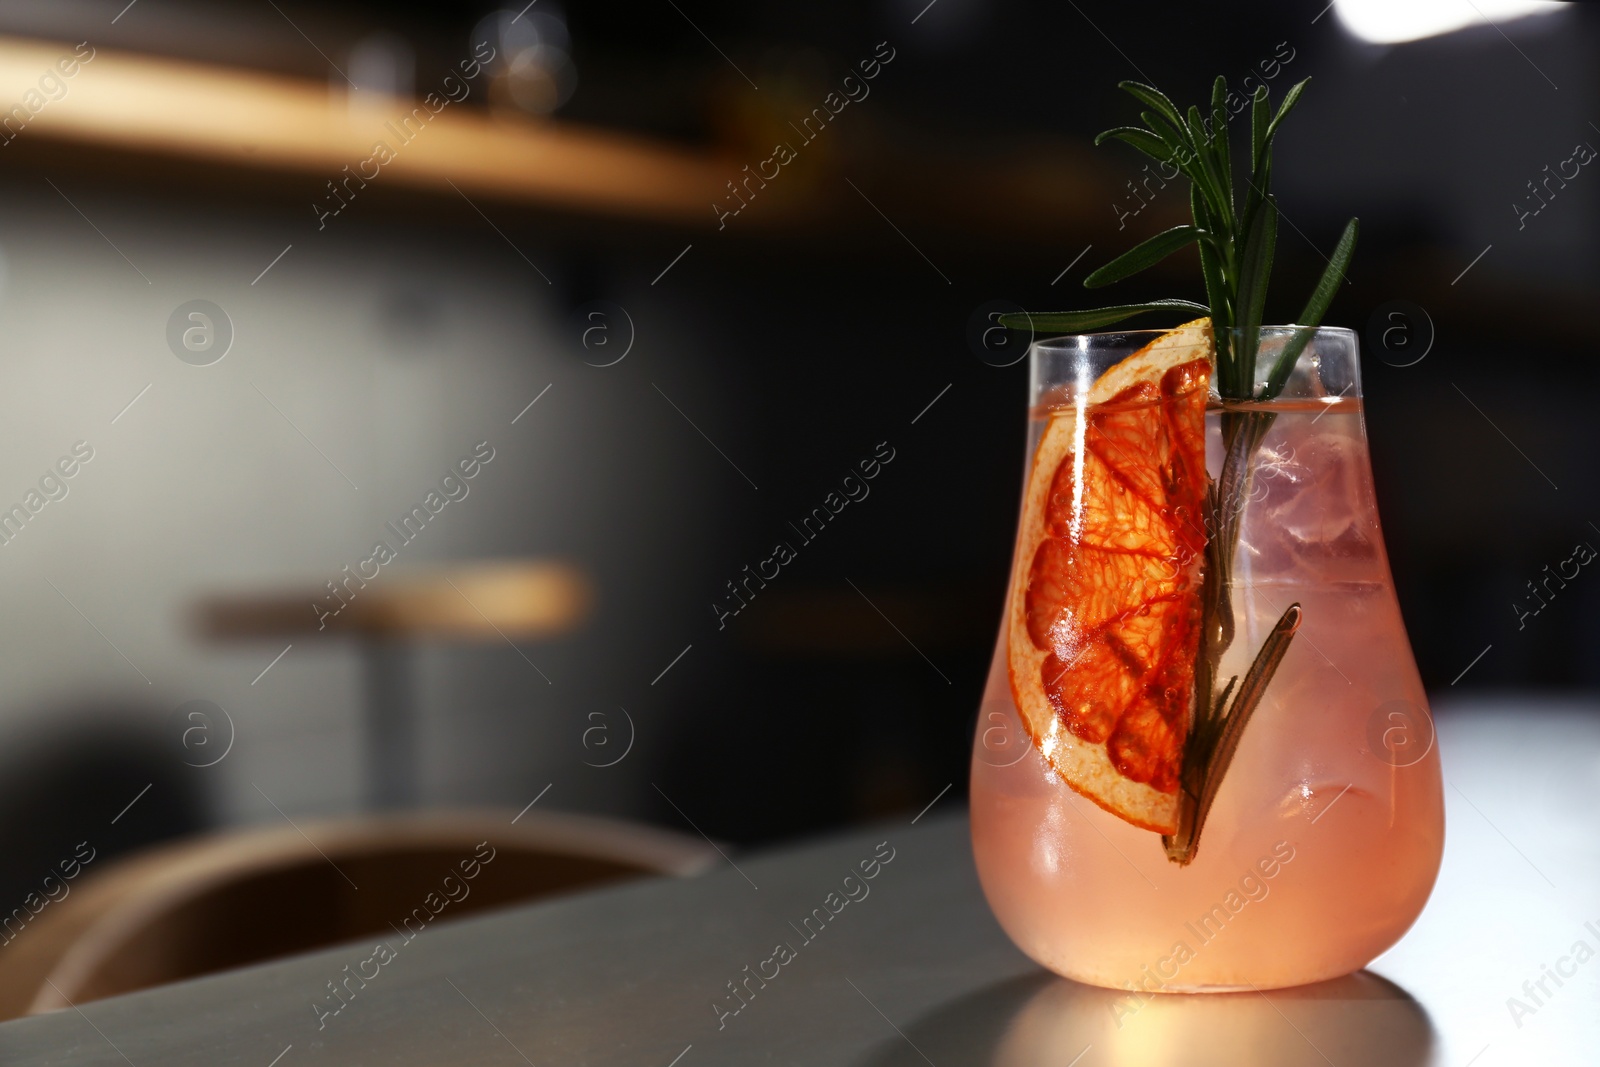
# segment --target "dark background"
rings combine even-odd
[[[1315,78],[1279,143],[1275,178],[1286,216],[1268,321],[1294,317],[1347,216],[1363,220],[1357,257],[1326,321],[1363,331],[1368,428],[1395,580],[1424,682],[1438,697],[1595,688],[1600,584],[1584,573],[1521,631],[1513,604],[1579,542],[1597,543],[1594,318],[1600,178],[1586,169],[1519,229],[1528,184],[1583,143],[1600,144],[1595,64],[1600,13],[1584,7],[1387,46],[1357,39],[1321,2],[1156,5],[884,0],[853,4],[540,3],[532,10],[565,20],[577,87],[547,121],[615,130],[717,155],[731,179],[771,153],[772,130],[801,116],[885,40],[896,58],[771,187],[719,230],[709,188],[704,222],[665,222],[517,198],[475,198],[501,236],[449,192],[377,187],[316,251],[356,278],[396,255],[423,263],[370,345],[400,350],[479,297],[513,336],[501,359],[474,363],[475,342],[444,333],[427,356],[453,368],[443,379],[518,407],[546,380],[588,406],[536,453],[512,453],[497,475],[529,483],[517,503],[468,520],[437,558],[553,553],[586,562],[600,595],[583,630],[534,653],[561,683],[545,689],[505,647],[420,650],[431,739],[420,803],[521,805],[550,781],[552,805],[626,814],[751,845],[773,841],[962,794],[975,713],[998,622],[1023,467],[1025,364],[997,367],[969,342],[974,314],[996,299],[1039,310],[1088,306],[1084,273],[1182,216],[1186,200],[1174,187],[1118,227],[1143,158],[1091,136],[1138,115],[1118,79],[1151,79],[1181,103],[1201,99],[1218,72],[1235,82],[1288,49],[1271,92]],[[479,3],[197,4],[143,0],[111,25],[104,4],[17,4],[0,13],[0,33],[62,41],[93,35],[97,46],[320,80],[374,33],[412,49],[418,89],[437,83],[493,8]],[[283,810],[319,814],[361,806],[356,669],[348,653],[327,652],[310,676],[292,659],[279,668],[301,718],[278,716],[262,691],[256,748],[250,711],[240,711],[239,754],[202,783],[165,755],[131,778],[172,782],[139,837],[274,817],[250,787],[278,770]],[[1,158],[19,226],[47,176],[69,175],[77,204],[150,225],[198,211],[220,249],[229,234],[304,225],[321,183],[305,175],[171,160],[136,148],[92,150],[38,140]],[[41,709],[93,702],[98,721],[146,722],[159,741],[168,708],[199,694],[229,704],[216,656],[173,624],[173,667],[155,688],[75,679],[77,659],[107,650],[78,644],[11,710],[11,721],[55,737],[27,759],[104,784],[76,721]],[[852,504],[724,629],[710,604],[883,441],[896,452],[863,501]],[[611,369],[587,366],[571,342],[573,309],[598,298],[627,307],[639,326],[639,352]],[[638,728],[636,750],[606,778],[581,765],[587,713],[625,706]],[[1182,256],[1115,291],[1119,297],[1201,296],[1195,264]],[[96,297],[80,306],[129,334],[157,336],[168,303],[145,314]],[[320,514],[291,524],[274,508],[254,522],[265,553],[336,520]],[[1374,347],[1392,301],[1403,301],[1425,358]],[[341,546],[314,560],[286,560],[267,577],[320,580],[352,555]],[[138,620],[109,565],[97,580],[108,610]],[[474,433],[465,423],[416,469],[424,479]],[[328,293],[312,322],[342,323],[353,305]],[[330,387],[338,355],[295,379],[308,390]],[[263,264],[283,241],[262,237],[239,261]],[[255,313],[286,328],[297,314],[264,299]],[[247,679],[275,649],[227,662]],[[39,799],[16,779],[14,810],[36,813]],[[112,810],[128,789],[84,785]],[[181,542],[184,512],[151,519]],[[548,492],[548,479],[576,463],[587,472]],[[276,267],[290,284],[310,253]],[[331,753],[301,780],[293,768]]]

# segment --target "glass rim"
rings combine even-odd
[[[1153,341],[1171,336],[1171,330],[1140,330],[1061,335],[1031,343],[1027,349],[1031,405],[1053,397],[1058,400],[1067,395],[1086,395],[1112,367],[1134,357]],[[1322,396],[1324,384],[1328,393],[1361,395],[1358,334],[1345,326],[1314,327],[1275,401]],[[1263,326],[1249,375],[1253,391],[1279,371],[1279,357],[1306,326]],[[1187,338],[1181,350],[1169,341],[1169,360],[1213,360],[1217,357],[1204,337]],[[1213,375],[1210,390],[1218,394],[1220,384]]]
[[[1030,341],[1030,348],[1082,347],[1082,342],[1108,344],[1114,341],[1120,343],[1125,339],[1144,339],[1137,347],[1166,334],[1171,333],[1172,329],[1136,329],[1132,330],[1115,330],[1055,335]],[[1259,332],[1263,338],[1284,336],[1307,328],[1299,325],[1262,325]],[[1349,327],[1324,325],[1311,328],[1314,335],[1344,335],[1354,340],[1358,337],[1356,331]],[[1238,335],[1243,327],[1233,327],[1228,331],[1230,335]]]

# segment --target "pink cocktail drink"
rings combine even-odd
[[[1354,339],[1343,331],[1322,331],[1282,398],[1256,407],[1273,415],[1240,506],[1237,545],[1228,579],[1234,629],[1216,677],[1242,677],[1289,605],[1300,605],[1300,624],[1245,727],[1188,863],[1173,862],[1159,834],[1140,828],[1078,792],[1043,755],[1018,713],[1003,629],[978,724],[969,792],[975,856],[985,893],[1005,930],[1027,954],[1053,971],[1087,983],[1149,992],[1271,988],[1329,979],[1360,968],[1395,942],[1421,912],[1437,873],[1444,841],[1441,778],[1430,718],[1396,600],[1378,522],[1356,375]],[[1056,406],[1037,369],[1031,455],[1051,418],[1081,418],[1093,411]],[[1221,463],[1223,404],[1214,398],[1206,415],[1209,468]],[[1252,405],[1228,402],[1236,414]]]

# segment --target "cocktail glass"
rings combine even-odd
[[[1316,329],[1280,395],[1267,402],[1208,399],[1204,419],[1208,496],[1200,514],[1163,512],[1174,528],[1186,523],[1189,548],[1170,546],[1164,569],[1200,579],[1194,543],[1207,544],[1236,516],[1237,539],[1223,566],[1208,565],[1207,581],[1224,571],[1230,638],[1203,690],[1224,702],[1252,682],[1251,669],[1275,640],[1288,642],[1241,731],[1196,837],[1185,846],[1121,817],[1070,784],[1056,746],[1082,745],[1097,732],[1063,707],[1048,731],[1030,730],[1015,698],[1039,679],[1019,676],[1009,643],[1030,638],[1016,623],[1042,594],[1036,561],[1047,549],[1019,540],[1006,612],[977,727],[969,788],[974,854],[986,897],[1008,935],[1039,964],[1081,982],[1148,993],[1278,988],[1329,979],[1359,969],[1399,939],[1419,914],[1437,876],[1444,841],[1441,778],[1431,719],[1396,599],[1377,515],[1364,424],[1356,337],[1346,329]],[[1078,484],[1057,469],[1088,449],[1134,447],[1114,434],[1094,435],[1095,420],[1117,417],[1089,402],[1090,383],[1161,335],[1144,331],[1059,338],[1032,346],[1028,478],[1095,494],[1084,478],[1113,477],[1118,464],[1077,464]],[[1227,445],[1248,425],[1259,439],[1243,486],[1220,487]],[[1092,522],[1058,525],[1049,551],[1073,564],[1078,546],[1098,536]],[[1042,466],[1034,458],[1054,419],[1075,432],[1073,450]],[[1256,381],[1263,381],[1295,329],[1263,328]],[[1121,684],[1155,684],[1156,670],[1129,651]],[[1184,794],[1189,777],[1143,772],[1142,788]],[[1193,728],[1198,700],[1184,696],[1181,728]]]

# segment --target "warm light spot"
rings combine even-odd
[[[1383,44],[1401,43],[1444,34],[1478,25],[1497,25],[1532,16],[1545,15],[1566,9],[1571,5],[1545,0],[1403,0],[1334,0],[1334,11],[1346,30],[1363,40]]]

